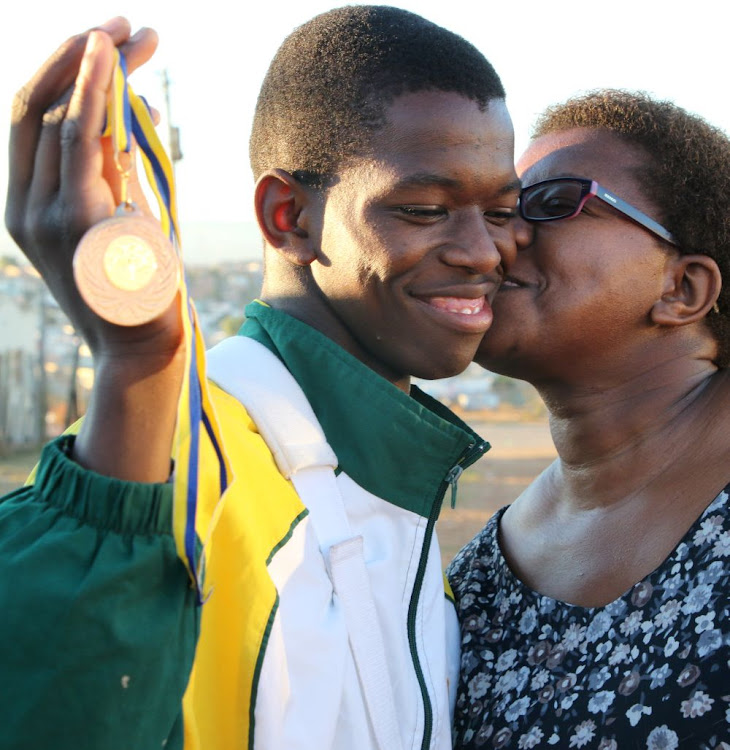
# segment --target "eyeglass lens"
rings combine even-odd
[[[533,220],[559,219],[573,215],[578,207],[583,196],[583,185],[576,181],[566,180],[546,183],[539,183],[523,191],[520,200],[521,213],[526,220]]]

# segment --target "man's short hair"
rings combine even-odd
[[[347,6],[321,14],[298,28],[285,40],[271,63],[259,94],[250,141],[250,159],[255,179],[270,168],[283,168],[308,184],[321,185],[351,159],[366,155],[372,134],[385,124],[385,110],[394,99],[404,93],[426,91],[454,92],[473,100],[484,110],[491,99],[504,98],[504,89],[493,67],[475,47],[459,36],[413,13],[389,6]]]
[[[724,132],[671,102],[655,100],[643,93],[608,89],[595,91],[549,108],[537,122],[532,135],[536,137],[573,128],[596,128],[610,131],[643,151],[648,157],[646,165],[636,174],[639,182],[660,211],[655,218],[673,234],[683,254],[706,254],[717,262],[722,276],[722,287],[718,302],[718,311],[708,313],[707,322],[718,343],[717,366],[730,366],[730,140]]]

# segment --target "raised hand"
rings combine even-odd
[[[82,300],[73,281],[72,260],[79,239],[89,227],[111,216],[120,200],[118,174],[100,135],[104,124],[108,92],[115,61],[114,46],[124,51],[130,72],[149,60],[157,45],[156,33],[145,28],[131,37],[129,22],[117,17],[103,25],[65,41],[15,97],[10,140],[10,163],[6,222],[11,235],[37,269],[78,331],[86,338],[95,358],[96,381],[86,420],[73,450],[77,461],[103,474],[142,481],[164,480],[169,472],[170,451],[184,363],[183,331],[178,299],[162,317],[146,325],[130,328],[111,325],[93,313]],[[142,202],[141,195],[133,193],[133,200]]]
[[[71,275],[71,264],[78,241],[90,226],[111,216],[119,202],[119,176],[106,139],[100,137],[106,113],[107,97],[114,65],[114,46],[120,46],[126,57],[130,71],[149,60],[156,48],[157,38],[153,31],[145,29],[130,37],[129,23],[123,18],[115,18],[102,26],[69,39],[53,54],[14,100],[10,145],[10,167],[6,222],[12,236],[44,278],[50,289],[79,331],[84,335],[95,354],[107,347],[125,346],[131,338],[136,348],[141,338],[151,335],[159,346],[159,333],[174,346],[179,335],[176,310],[146,331],[130,332],[107,325],[93,314],[80,299]],[[135,203],[146,205],[133,175],[131,187]]]

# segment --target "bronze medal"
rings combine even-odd
[[[180,278],[180,262],[170,241],[163,233],[157,221],[144,215],[132,204],[124,204],[117,211],[117,215],[90,228],[83,236],[75,252],[73,264],[75,282],[84,301],[96,314],[113,324],[124,326],[137,326],[154,320],[168,309],[178,290]]]

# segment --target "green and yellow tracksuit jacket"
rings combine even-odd
[[[215,384],[211,395],[235,476],[211,541],[206,583],[211,597],[199,608],[171,534],[172,485],[145,485],[103,477],[75,465],[66,454],[74,437],[62,437],[45,448],[34,485],[15,491],[0,501],[0,712],[0,749],[109,750],[244,750],[370,750],[376,748],[348,643],[348,633],[321,555],[309,510],[277,467],[271,452],[242,403]],[[284,363],[303,391],[338,460],[336,480],[352,529],[364,539],[364,557],[385,644],[403,749],[442,750],[450,749],[450,708],[458,663],[458,631],[452,604],[445,596],[434,526],[448,484],[488,446],[442,406],[417,390],[407,397],[315,330],[276,310],[253,303],[241,333],[259,342]],[[203,455],[200,471],[217,470],[217,464]]]

